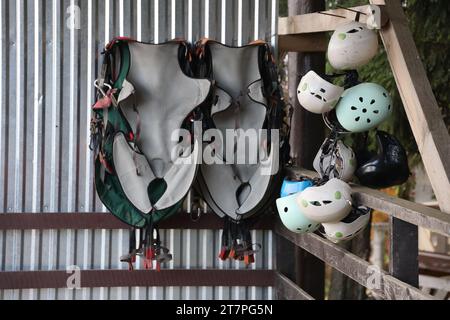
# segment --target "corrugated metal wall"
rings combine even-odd
[[[232,45],[241,45],[258,38],[267,39],[275,45],[277,0],[22,0],[0,0],[1,69],[0,90],[0,211],[11,213],[32,212],[92,212],[105,210],[93,191],[93,175],[92,156],[88,149],[90,110],[93,99],[92,83],[98,73],[100,52],[107,41],[115,35],[129,36],[144,41],[157,43],[176,37],[182,37],[194,41],[204,36],[217,39]],[[127,267],[119,262],[119,256],[127,251],[128,230],[30,230],[30,231],[0,231],[0,271],[65,270],[67,265],[77,265],[84,269],[121,269]],[[96,288],[73,291],[60,289],[30,290],[0,290],[0,299],[108,299],[147,299],[198,298],[233,299],[272,298],[272,288]],[[175,258],[168,268],[239,268],[239,264],[218,262],[216,257],[220,236],[220,232],[204,230],[165,230],[162,239],[171,248]],[[258,255],[255,269],[273,268],[272,231],[253,231],[253,236],[265,249]],[[67,22],[73,12],[71,6],[79,7],[80,29],[69,28]]]

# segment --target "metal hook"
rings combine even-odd
[[[94,82],[95,89],[96,87],[101,93],[104,97],[108,95],[107,94],[103,89],[105,87],[107,87],[109,91],[110,90],[112,89],[112,86],[106,83],[103,84],[103,86],[100,86],[98,83],[99,79],[96,79]]]

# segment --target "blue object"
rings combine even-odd
[[[280,195],[282,198],[285,197],[298,193],[308,188],[313,186],[313,184],[311,180],[296,181],[292,181],[285,179],[283,182],[281,189]]]

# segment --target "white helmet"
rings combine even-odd
[[[336,223],[323,223],[320,232],[328,239],[333,242],[337,243],[341,241],[347,241],[352,239],[358,235],[368,224],[370,220],[370,216],[371,209],[364,207],[359,207],[358,209],[352,210],[350,214],[345,218],[341,221]]]
[[[308,219],[322,223],[333,222],[340,221],[350,213],[352,207],[351,200],[351,189],[349,185],[343,181],[335,178],[329,181],[324,185],[316,187],[311,187],[301,192],[297,199],[300,209]]]
[[[338,70],[353,70],[366,64],[377,54],[378,48],[378,34],[373,30],[368,29],[365,25],[355,21],[339,26],[333,34],[330,40],[328,48],[328,59],[332,67]]]
[[[366,24],[367,28],[372,29],[381,29],[381,11],[379,6],[375,5],[368,5],[366,11],[366,17],[367,15]]]
[[[342,140],[338,140],[334,148],[329,145],[328,146],[329,140],[327,139],[322,146],[316,156],[313,164],[314,168],[319,174],[321,178],[327,177],[328,178],[337,178],[347,182],[351,181],[357,166],[356,157],[352,149],[345,144]]]
[[[331,111],[336,105],[340,97],[344,93],[344,88],[335,85],[325,80],[313,71],[309,71],[301,80],[297,92],[300,105],[304,107],[307,110],[313,113],[320,114]]]

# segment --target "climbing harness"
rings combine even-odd
[[[203,106],[207,105],[211,90],[211,82],[205,79],[194,79],[191,67],[192,54],[190,45],[184,41],[178,40],[156,45],[138,42],[127,38],[115,38],[106,47],[103,53],[104,59],[99,79],[94,82],[97,99],[93,107],[93,116],[91,122],[91,139],[90,148],[95,152],[95,186],[100,199],[112,214],[132,227],[129,253],[121,259],[131,265],[136,261],[136,255],[144,256],[144,267],[150,269],[154,260],[158,271],[160,263],[168,262],[171,258],[168,250],[161,245],[156,224],[169,217],[178,211],[195,178],[199,161],[200,144],[193,131],[192,119],[196,120]],[[173,139],[174,132],[188,131],[187,146],[174,157],[171,150],[179,150],[179,138]],[[145,235],[137,249],[134,239],[135,229],[139,229],[141,234]]]
[[[225,219],[222,246],[220,257],[242,258],[239,252],[253,252],[249,229],[254,220],[249,218],[269,207],[274,199],[274,194],[281,184],[281,170],[278,170],[278,164],[283,162],[282,158],[286,153],[287,139],[282,130],[284,114],[284,102],[273,57],[269,45],[261,40],[242,47],[230,47],[207,39],[203,39],[196,44],[196,76],[208,79],[214,84],[213,100],[205,120],[209,127],[217,130],[223,138],[215,137],[214,143],[205,146],[205,150],[214,157],[212,165],[203,163],[200,167],[197,181],[199,190],[208,205],[216,214]],[[249,161],[249,151],[240,149],[238,143],[244,134],[250,130],[257,132],[258,144],[250,143],[250,147],[259,146],[257,161]],[[252,254],[244,255],[244,261],[252,262]],[[236,163],[240,156],[245,158],[244,163]],[[224,151],[224,145],[232,150],[231,154]],[[227,132],[235,134],[232,139],[228,138]],[[260,130],[266,130],[267,135],[260,134]]]

